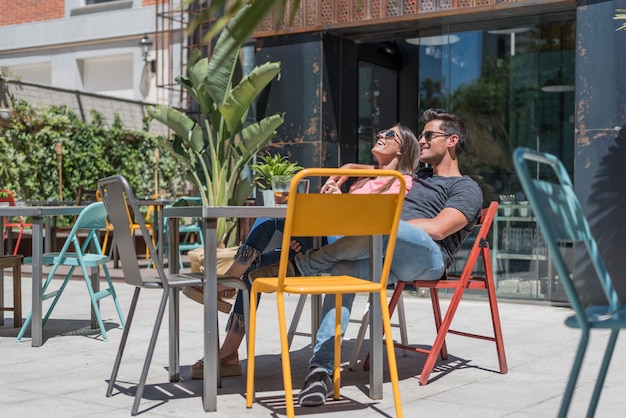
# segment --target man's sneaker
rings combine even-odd
[[[301,406],[316,406],[323,405],[328,397],[333,396],[333,382],[330,376],[324,368],[318,368],[320,367],[311,370],[305,379],[304,386],[298,396],[298,401]]]
[[[257,277],[278,277],[279,265],[277,262],[276,264],[265,266],[251,272],[248,275],[250,282],[254,281]],[[288,263],[286,276],[289,277],[298,276],[302,275],[300,271],[296,267],[294,262],[290,260]]]

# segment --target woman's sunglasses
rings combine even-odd
[[[389,129],[391,130],[382,130],[378,132],[376,138],[385,138],[383,139],[388,140],[390,139],[394,141],[399,145],[401,145],[401,140],[398,136],[396,132],[396,131]]]

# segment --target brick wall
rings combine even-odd
[[[34,22],[63,18],[64,14],[65,0],[48,0],[44,1],[38,0],[0,0],[0,26],[6,26]]]

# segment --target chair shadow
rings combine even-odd
[[[256,397],[254,408],[262,407],[271,411],[272,416],[284,416],[286,412],[286,405],[282,375],[282,367],[280,353],[256,356],[256,364],[255,379]],[[329,400],[325,405],[313,408],[299,407],[297,400],[297,394],[301,388],[308,370],[308,362],[312,351],[308,346],[290,352],[290,357],[292,368],[292,379],[295,383],[293,393],[296,414],[301,415],[340,412],[350,412],[369,409],[374,410],[383,417],[391,417],[383,411],[377,408],[378,401],[374,400],[366,403],[357,401],[342,394],[339,400]],[[180,365],[180,382],[168,382],[166,373],[163,373],[163,383],[146,384],[142,399],[159,402],[145,409],[138,411],[141,413],[155,409],[171,400],[201,397],[203,392],[203,380],[189,378],[191,365]],[[234,394],[241,396],[241,407],[245,408],[247,362],[244,358],[241,362],[243,372],[241,376],[222,378],[222,385],[218,390],[218,395]],[[347,372],[347,366],[342,373],[342,387],[363,385],[366,389],[368,372]],[[131,397],[135,396],[139,375],[136,381],[130,382],[117,380],[112,396],[124,395]],[[352,344],[347,344],[343,355],[348,356],[352,349]],[[167,366],[163,370],[167,372]]]
[[[42,338],[44,343],[51,338],[69,336],[84,336],[91,339],[103,341],[101,332],[99,328],[91,328],[91,320],[77,320],[50,318],[43,328]],[[5,325],[0,328],[0,337],[11,337],[16,338],[19,332],[20,328],[8,328],[9,318],[5,318]],[[103,321],[105,329],[107,333],[111,330],[121,328],[119,323],[113,322]],[[31,330],[29,326],[20,342],[23,343],[31,340]]]
[[[447,376],[452,372],[464,369],[475,369],[500,374],[499,370],[496,366],[492,369],[470,364],[471,360],[458,357],[448,353],[448,357],[445,361],[439,357],[429,377],[428,384],[433,383]],[[420,377],[423,367],[427,358],[426,354],[415,352],[409,352],[405,355],[402,355],[402,350],[396,348],[396,358],[399,380],[416,379]],[[367,381],[367,375],[368,371],[363,368],[363,362],[368,352],[369,340],[365,339],[363,343],[363,348],[360,353],[359,358],[360,359],[355,368],[350,374],[355,373],[366,373],[365,380],[359,378],[360,382]],[[385,358],[383,361],[385,371],[383,374],[384,382],[389,382],[385,351]],[[355,382],[355,386],[359,386],[363,393],[368,394],[370,388],[366,385]],[[411,347],[426,349],[430,349],[432,346],[426,345],[411,344]],[[343,378],[344,374],[342,374],[342,381],[349,385],[351,381]]]

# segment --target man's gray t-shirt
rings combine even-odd
[[[433,218],[445,208],[449,207],[459,210],[466,216],[468,223],[465,227],[440,241],[437,241],[444,254],[446,266],[451,264],[453,255],[458,251],[463,241],[472,230],[476,223],[481,213],[483,197],[481,189],[475,181],[468,176],[452,177],[445,177],[433,175],[431,168],[424,168],[417,171],[413,177],[413,186],[405,197],[401,220],[407,220],[419,218]]]

